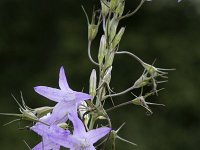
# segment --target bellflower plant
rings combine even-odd
[[[89,93],[77,92],[69,87],[63,66],[60,68],[59,79],[59,89],[45,86],[38,86],[34,87],[35,92],[56,103],[54,107],[45,106],[33,109],[27,106],[21,93],[22,106],[13,95],[13,97],[20,108],[20,114],[4,113],[0,113],[2,115],[9,115],[19,117],[19,118],[6,124],[16,121],[23,120],[29,121],[34,124],[29,128],[41,137],[41,142],[35,146],[31,144],[32,146],[26,145],[33,150],[58,150],[62,147],[72,150],[93,150],[97,149],[102,150],[116,150],[116,139],[117,139],[135,146],[136,144],[123,138],[118,135],[119,130],[124,126],[124,122],[118,129],[114,129],[112,125],[112,121],[109,116],[109,112],[123,106],[135,104],[144,107],[150,116],[153,112],[148,105],[164,106],[164,104],[159,104],[146,101],[146,98],[155,94],[158,96],[158,92],[164,88],[157,89],[159,83],[167,82],[168,71],[175,69],[166,69],[155,67],[154,64],[149,64],[144,61],[133,53],[128,51],[121,50],[119,44],[125,32],[125,26],[120,27],[120,21],[134,15],[142,6],[146,2],[151,0],[141,0],[138,6],[132,12],[124,13],[125,9],[125,0],[100,0],[100,8],[93,10],[92,18],[90,22],[86,10],[82,5],[82,8],[87,20],[88,30],[88,50],[87,48],[88,57],[95,67],[98,68],[98,72],[93,68],[89,80]],[[144,70],[138,79],[134,82],[132,86],[120,92],[113,92],[110,83],[112,78],[112,74],[114,58],[119,55],[126,55],[130,56],[139,63]],[[97,60],[94,59],[91,54],[91,47],[101,27],[102,27],[101,39],[99,39],[99,47]],[[131,100],[122,102],[123,103],[114,106],[114,98],[130,92],[135,97]],[[111,99],[113,105],[109,109],[103,104]],[[142,93],[138,96],[133,94],[135,89],[140,89]],[[151,87],[150,91],[144,91],[143,88],[147,86]]]

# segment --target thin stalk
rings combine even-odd
[[[146,63],[139,58],[139,57],[132,53],[127,51],[119,51],[121,52],[116,52],[116,54],[126,54],[132,56],[134,58],[143,66],[144,63]]]
[[[104,100],[110,97],[114,97],[122,95],[136,88],[135,87],[134,85],[129,88],[121,92],[113,94],[107,95],[102,99]]]
[[[120,17],[119,19],[121,20],[125,18],[131,17],[133,15],[140,9],[143,4],[144,4],[145,0],[141,0],[140,3],[133,12],[132,12]]]
[[[132,101],[127,101],[129,102],[122,103],[113,107],[106,110],[106,112],[108,112],[116,109],[124,106],[132,103]]]
[[[93,60],[92,56],[91,55],[91,41],[88,41],[88,56],[91,62],[96,65],[99,66],[99,64]]]

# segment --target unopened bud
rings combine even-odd
[[[84,100],[81,104],[80,106],[79,104],[79,113],[82,120],[84,121],[85,126],[86,128],[89,122],[89,115],[85,113],[88,111],[88,106],[86,102]]]
[[[91,41],[96,37],[98,30],[101,18],[101,14],[99,17],[97,24],[95,24],[95,20],[96,14],[97,13],[93,12],[91,23],[90,24],[88,16],[83,6],[82,7],[82,8],[85,14],[87,20],[88,26],[88,40]]]
[[[122,2],[120,2],[116,9],[116,13],[118,17],[121,17],[124,11],[124,7],[125,3],[123,0]]]
[[[157,68],[152,65],[150,65],[146,63],[143,62],[142,64],[146,71],[150,74],[152,78],[160,76],[158,77],[167,78],[169,77],[165,76],[169,73],[166,71],[172,71],[176,69],[171,69]]]
[[[157,69],[153,66],[145,63],[144,64],[143,62],[143,66],[149,74],[153,77],[159,76],[158,75]]]
[[[108,53],[107,54],[105,60],[106,61],[105,64],[106,68],[112,65],[114,58],[115,52],[113,51]]]
[[[109,23],[109,29],[108,27],[109,31],[108,29],[109,38],[109,42],[112,42],[114,38],[116,35],[116,33],[119,21],[116,16],[114,16]]]
[[[146,102],[144,97],[142,96],[138,97],[137,97],[134,99],[132,101],[133,104],[142,106],[143,107],[151,114],[149,115],[153,114],[153,113],[147,104],[147,102]]]
[[[89,24],[88,27],[88,40],[90,41],[94,40],[94,39],[96,36],[98,31],[99,25]]]
[[[145,100],[143,96],[139,96],[141,97],[137,97],[134,99],[132,101],[133,104],[138,105],[144,106],[145,104]]]
[[[118,0],[111,0],[110,3],[110,8],[113,12],[115,10],[118,4]]]
[[[47,114],[53,110],[53,107],[45,106],[43,107],[41,107],[33,109],[33,111],[36,115],[39,119],[40,118]]]
[[[94,68],[91,73],[90,80],[89,86],[90,84],[89,90],[89,94],[94,98],[96,94],[96,81],[97,83],[96,71]]]
[[[103,60],[105,56],[106,50],[106,40],[105,35],[102,35],[100,42],[99,51],[98,55],[98,59],[100,66],[103,62]]]
[[[164,106],[166,105],[155,103],[147,102],[146,103],[145,98],[153,94],[154,92],[150,93],[149,93],[144,96],[141,96],[137,97],[134,99],[132,101],[133,104],[142,106],[143,107],[148,111],[150,115],[153,114],[153,113],[149,107],[148,105],[155,105],[160,106]],[[160,90],[162,90],[161,88]]]
[[[97,119],[104,120],[107,118],[103,116],[98,116]]]
[[[106,17],[109,11],[109,3],[105,0],[101,0],[101,2],[102,14],[105,18]]]
[[[118,133],[124,125],[126,123],[124,123],[115,131],[116,130],[111,130],[109,137],[109,140],[111,140],[110,144],[111,142],[112,144],[112,148],[116,149],[115,148],[116,145],[115,144],[116,139],[117,139],[130,144],[135,146],[138,145],[134,143],[123,138],[118,135]]]
[[[149,84],[151,79],[152,78],[148,77],[144,74],[137,80],[136,81],[134,84],[134,88],[140,88],[145,86]]]
[[[66,130],[70,127],[69,126],[67,123],[61,123],[59,124],[58,125],[58,126]]]
[[[111,79],[112,66],[110,66],[106,71],[105,76],[104,74],[103,80],[104,82],[109,83]]]
[[[114,49],[119,43],[120,42],[125,30],[125,27],[122,27],[115,37],[112,43],[112,48]]]

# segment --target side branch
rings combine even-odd
[[[125,18],[131,17],[133,15],[140,9],[143,4],[144,4],[145,0],[141,0],[140,4],[138,5],[134,11],[123,16],[118,19],[121,20]]]
[[[116,52],[116,54],[126,54],[131,56],[137,60],[142,66],[144,65],[144,61],[142,61],[139,57],[132,53],[127,51],[119,51],[121,52]]]
[[[125,102],[110,108],[105,111],[108,112],[113,110],[124,106],[130,104],[132,104],[132,101],[127,101],[129,102]]]
[[[104,100],[110,97],[114,97],[122,95],[136,88],[135,87],[134,85],[129,88],[121,92],[113,94],[107,95],[102,99]]]
[[[93,60],[92,56],[91,55],[91,41],[88,41],[88,56],[91,62],[96,65],[99,66],[99,64]]]

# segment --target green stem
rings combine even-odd
[[[108,112],[116,109],[124,106],[132,103],[132,101],[127,101],[129,102],[122,103],[113,107],[106,110],[106,112]]]
[[[99,64],[93,60],[92,56],[91,55],[91,41],[88,41],[88,56],[91,62],[96,65],[99,66]]]
[[[121,20],[125,18],[131,17],[133,15],[140,9],[143,4],[144,4],[145,0],[141,0],[140,3],[133,12],[127,14],[119,18]]]

